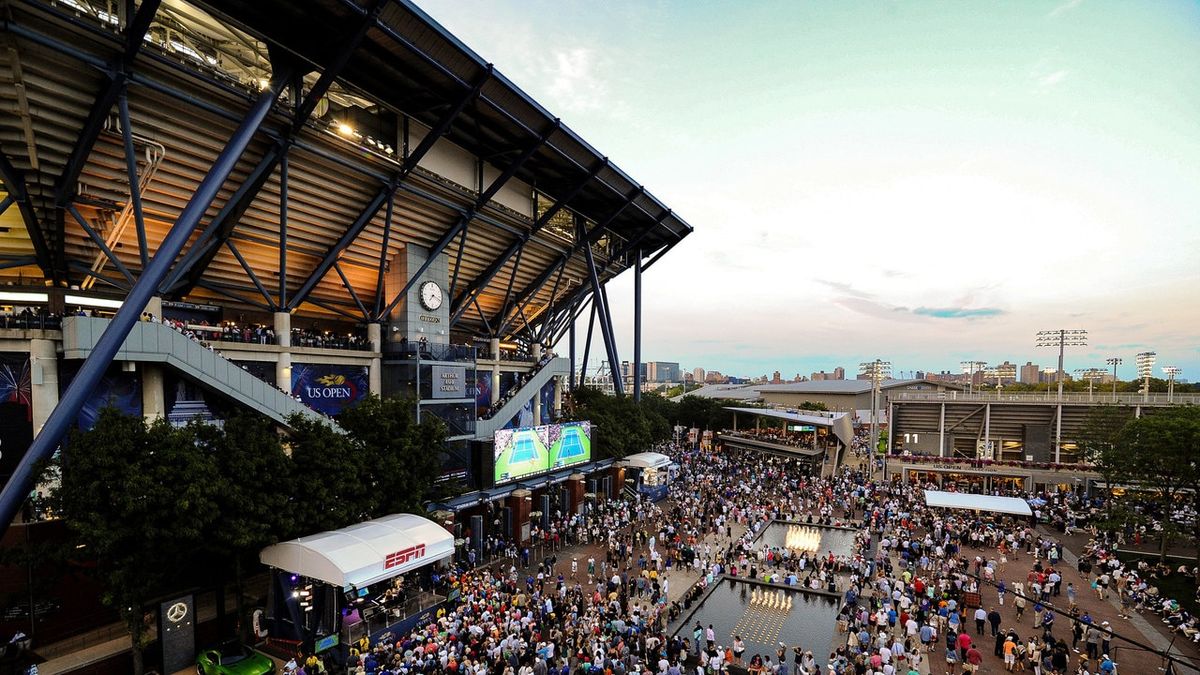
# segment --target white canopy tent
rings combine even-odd
[[[434,522],[413,514],[394,514],[338,530],[330,531],[268,546],[260,552],[260,562],[271,567],[322,581],[344,589],[352,586],[361,588],[376,582],[396,576],[451,556],[454,550],[454,539],[452,534]]]
[[[1032,512],[1028,503],[1019,498],[971,494],[941,491],[925,490],[926,505],[933,507],[985,511],[1015,515],[1031,516]]]
[[[643,452],[627,456],[619,461],[620,465],[625,466],[639,468],[647,468],[666,469],[672,462],[671,458],[661,453],[653,452]]]

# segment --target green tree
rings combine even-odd
[[[135,675],[143,673],[142,650],[147,644],[147,623],[142,611],[147,601],[182,584],[197,550],[204,549],[206,536],[222,513],[214,491],[221,481],[216,461],[196,443],[187,429],[175,429],[162,419],[148,426],[141,418],[130,417],[106,408],[91,431],[73,434],[50,471],[57,476],[57,486],[50,491],[51,506],[62,516],[77,541],[80,553],[95,561],[94,571],[105,588],[103,602],[116,608],[127,629],[132,646]]]
[[[367,509],[376,516],[405,512],[419,513],[424,511],[423,505],[441,471],[442,458],[445,451],[446,427],[435,415],[426,414],[419,424],[415,416],[415,402],[410,399],[370,397],[340,414],[336,421],[350,436],[355,452],[366,469],[360,489],[369,492],[372,497]]]
[[[292,527],[293,520],[288,516],[288,494],[278,486],[291,484],[292,463],[285,454],[278,435],[269,420],[261,415],[242,413],[227,418],[222,427],[196,422],[188,427],[198,444],[216,463],[220,477],[215,496],[222,516],[205,540],[222,588],[231,569],[234,581],[237,633],[241,636],[246,619],[243,608],[243,563],[253,564],[260,549],[294,534]],[[224,610],[222,601],[217,608]]]
[[[1170,515],[1178,505],[1187,501],[1194,507],[1200,507],[1200,407],[1181,406],[1156,410],[1152,413],[1130,421],[1121,427],[1110,448],[1099,455],[1098,467],[1104,465],[1104,475],[1128,477],[1129,481],[1141,486],[1157,508],[1162,526],[1159,551],[1160,559],[1164,559],[1170,540],[1180,530]],[[1193,522],[1191,529],[1192,536],[1200,536],[1200,523]]]
[[[322,421],[297,414],[287,420],[291,431],[286,444],[292,459],[292,481],[285,487],[289,492],[288,512],[294,525],[290,534],[311,534],[344,527],[370,518],[375,498],[365,483],[370,468],[350,437]]]
[[[1122,478],[1128,476],[1130,458],[1118,444],[1120,432],[1132,417],[1129,409],[1117,406],[1103,405],[1091,409],[1078,435],[1078,443],[1081,457],[1086,461],[1092,463],[1105,481],[1111,493],[1111,486]],[[1111,522],[1114,516],[1111,498],[1106,500],[1106,520]]]

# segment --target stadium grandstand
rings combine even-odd
[[[444,418],[464,464],[472,442],[517,419],[535,424],[551,417],[575,365],[574,320],[590,312],[610,364],[620,364],[604,285],[627,269],[639,276],[693,229],[642,186],[408,0],[142,0],[32,0],[5,5],[0,156],[0,294],[5,400],[24,407],[3,413],[28,424],[4,425],[0,521],[7,527],[31,490],[32,464],[52,453],[70,426],[101,404],[180,423],[230,405],[251,408],[283,423],[291,413],[331,415],[369,393],[419,398],[419,412]],[[555,358],[548,349],[570,336],[569,355]]]

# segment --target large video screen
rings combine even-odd
[[[591,422],[584,421],[555,425],[550,428],[550,468],[555,469],[591,461]]]
[[[550,426],[538,426],[538,427],[497,430],[494,434],[494,480],[498,484],[515,480],[547,471],[550,464]]]

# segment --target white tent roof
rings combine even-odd
[[[1031,516],[1032,512],[1028,504],[1023,499],[1011,497],[1003,497],[940,491],[925,490],[925,498],[928,506],[935,507],[976,510],[1018,515]]]
[[[395,514],[338,530],[326,532],[268,546],[260,552],[260,561],[268,566],[322,581],[342,588],[361,587],[402,574],[453,555],[454,536],[442,527],[423,517],[411,514]]]
[[[624,457],[621,461],[622,465],[627,466],[641,468],[662,468],[671,464],[671,460],[668,456],[661,453],[653,452],[643,452]]]

